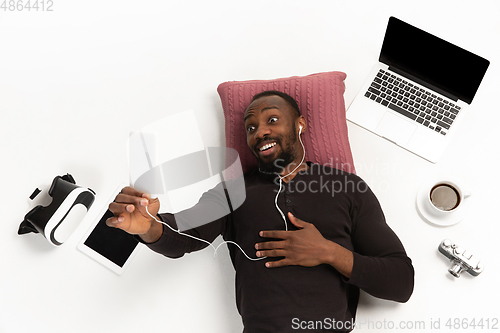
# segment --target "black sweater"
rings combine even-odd
[[[227,244],[236,273],[236,298],[238,310],[242,317],[245,332],[251,333],[276,332],[296,332],[298,328],[305,328],[314,323],[315,328],[322,327],[325,331],[342,325],[350,330],[355,317],[360,289],[376,297],[405,303],[412,294],[414,282],[414,272],[412,264],[397,236],[386,223],[380,204],[365,182],[356,175],[309,163],[309,169],[296,175],[294,179],[285,185],[278,198],[278,205],[286,217],[288,211],[301,220],[314,224],[324,237],[352,251],[354,259],[351,277],[347,279],[330,266],[325,264],[314,267],[291,266],[269,269],[264,266],[264,262],[280,258],[269,258],[258,261],[250,261],[232,244]],[[259,236],[260,230],[285,230],[284,222],[274,203],[279,186],[276,178],[254,170],[245,174],[246,199],[243,204],[229,214],[210,223],[185,231],[187,233],[212,242],[220,233],[225,240],[237,242],[249,256],[255,258],[255,244],[267,240]],[[219,207],[221,212],[227,211],[227,200],[222,191],[211,191],[204,194],[196,206],[177,214],[159,214],[162,220],[177,229],[177,224],[183,224]],[[165,227],[163,234],[157,242],[148,245],[152,250],[171,258],[178,258],[187,253],[205,248],[208,244],[176,233]],[[288,230],[296,230],[287,217]]]

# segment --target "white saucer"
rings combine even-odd
[[[450,226],[456,224],[464,219],[466,215],[469,210],[470,204],[470,198],[464,199],[457,211],[448,213],[438,217],[431,213],[427,205],[428,199],[427,197],[433,185],[440,181],[446,181],[447,179],[439,178],[441,179],[436,179],[430,180],[424,183],[419,190],[417,195],[416,200],[417,209],[423,219],[433,224],[441,226]]]

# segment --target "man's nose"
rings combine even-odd
[[[266,136],[267,136],[271,134],[270,128],[269,127],[265,125],[262,125],[258,127],[257,130],[255,134],[255,138],[258,139],[262,139]]]

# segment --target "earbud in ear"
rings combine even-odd
[[[302,127],[300,124],[299,129],[299,135],[300,135],[302,131]]]

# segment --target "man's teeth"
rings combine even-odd
[[[270,143],[263,146],[258,150],[263,151],[264,151],[276,145],[276,142],[272,142],[274,143]]]

